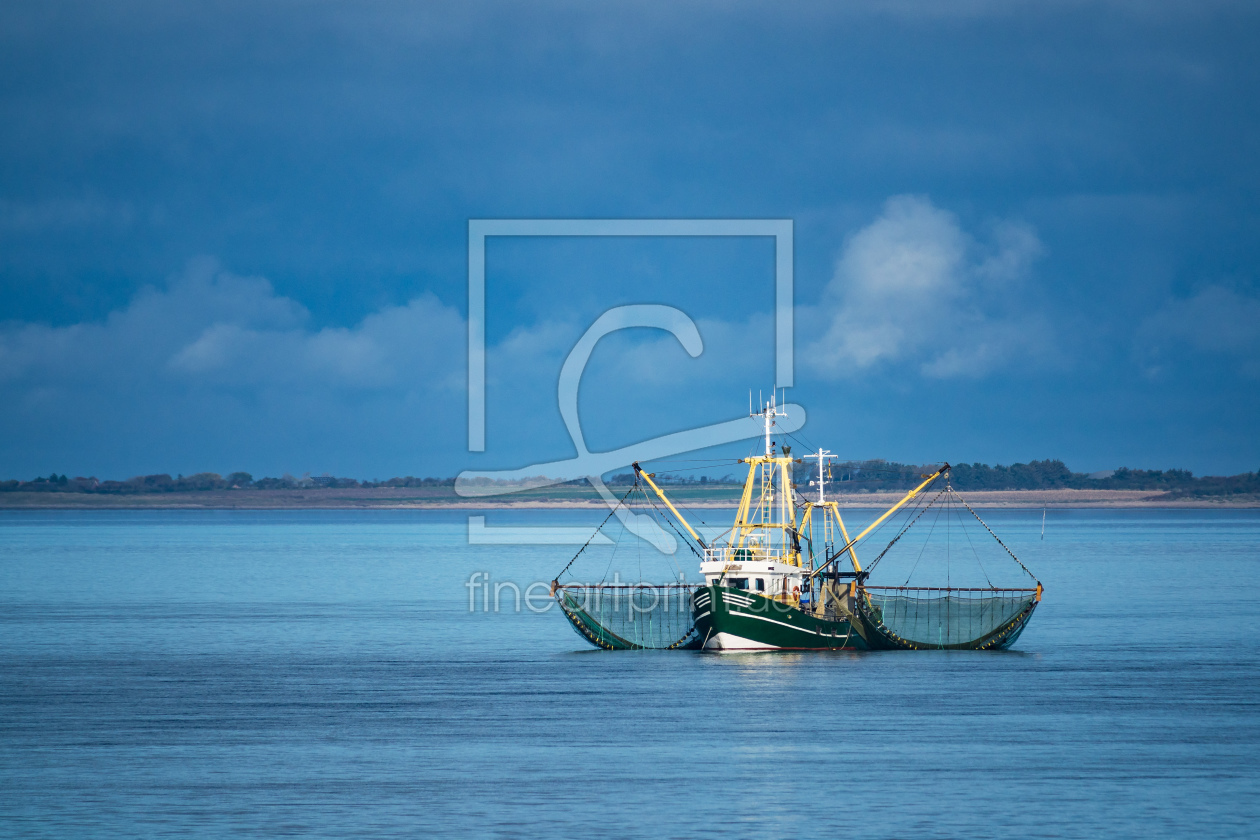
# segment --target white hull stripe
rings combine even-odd
[[[772,623],[792,629],[802,633],[814,635],[814,631],[772,619],[764,617],[741,612],[729,611],[729,615],[751,618]]]

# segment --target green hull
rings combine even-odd
[[[865,650],[869,647],[863,635],[849,620],[842,618],[831,619],[814,616],[794,606],[766,598],[753,592],[721,586],[708,586],[698,590],[693,597],[692,609],[697,631],[704,649],[714,651],[763,650]]]

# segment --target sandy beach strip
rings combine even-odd
[[[334,509],[596,509],[605,506],[600,498],[585,488],[569,488],[513,493],[495,497],[463,498],[446,488],[432,490],[409,488],[356,488],[348,489],[234,490],[117,495],[92,493],[0,492],[0,509],[15,510],[51,509],[70,510],[97,510],[116,509],[139,510],[238,509],[247,510]],[[1153,490],[1046,490],[971,491],[961,494],[974,507],[999,508],[1180,508],[1191,509],[1260,508],[1260,499],[1253,497],[1208,497],[1168,498],[1169,494]],[[670,497],[686,508],[735,508],[739,489],[700,493],[688,488]],[[886,508],[902,497],[901,493],[883,492],[838,495],[837,500],[842,508]]]

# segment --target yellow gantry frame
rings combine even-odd
[[[826,545],[828,541],[828,533],[827,513],[830,512],[839,528],[840,532],[844,539],[855,572],[862,572],[861,567],[855,553],[854,545],[855,541],[851,541],[839,510],[838,503],[834,501],[821,503],[807,502],[802,513],[802,529],[809,527],[809,541],[813,541],[813,511],[820,508],[823,512],[823,526],[822,545]]]
[[[732,543],[737,547],[743,547],[750,532],[754,530],[778,530],[783,532],[783,553],[784,563],[801,566],[800,553],[794,548],[789,534],[796,531],[795,505],[791,477],[791,466],[796,460],[789,457],[756,456],[744,460],[750,465],[733,528]],[[692,536],[703,546],[708,547],[659,487],[652,480],[653,476],[635,463],[633,467]],[[772,509],[776,478],[781,486],[777,504],[778,522]],[[760,478],[760,491],[756,509],[752,504],[753,489]],[[753,512],[760,512],[760,521],[753,521]]]
[[[796,461],[790,457],[756,456],[743,460],[750,465],[733,528],[732,543],[739,548],[743,547],[750,533],[755,530],[777,530],[782,532],[784,562],[797,566],[801,565],[799,552],[793,546],[789,533],[797,530],[795,505],[791,477],[791,465]],[[776,511],[771,508],[774,499],[776,478],[781,488],[777,506],[778,522],[774,521]],[[754,485],[760,484],[758,500],[755,509],[752,500]],[[753,521],[754,513],[760,513],[759,521]]]

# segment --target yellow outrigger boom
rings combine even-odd
[[[914,498],[926,487],[942,474],[950,469],[950,465],[946,463],[917,487],[912,490],[898,502],[858,535],[816,569],[810,573],[809,577],[815,576],[846,552],[851,550],[854,545],[869,534],[890,516]]]
[[[695,540],[704,548],[709,548],[703,540],[679,512],[662,491],[652,480],[653,475],[642,470],[637,461],[631,464],[637,475],[643,478]]]

